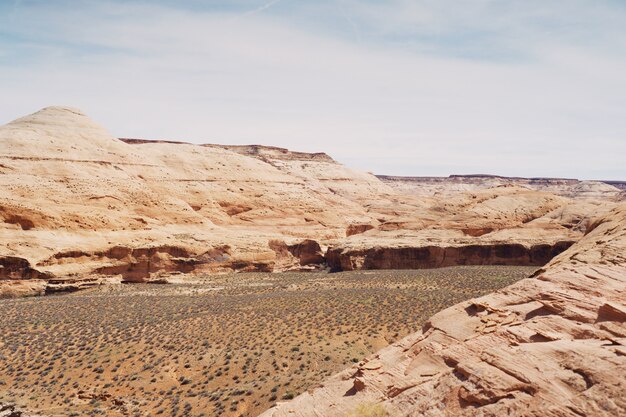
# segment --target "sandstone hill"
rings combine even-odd
[[[70,290],[112,281],[166,281],[171,275],[229,271],[277,271],[313,268],[333,270],[391,268],[418,268],[459,264],[512,264],[540,266],[578,240],[589,226],[590,216],[609,211],[619,199],[613,192],[588,193],[589,186],[539,190],[504,181],[467,190],[448,189],[443,196],[428,192],[411,192],[372,175],[347,168],[323,153],[311,154],[264,146],[195,145],[181,142],[117,139],[78,110],[64,107],[50,107],[0,127],[0,296],[38,294],[62,290]]]
[[[66,282],[83,278],[85,274],[108,276],[118,275],[127,280],[142,280],[157,272],[218,271],[222,269],[251,270],[272,270],[278,258],[310,249],[303,238],[330,239],[344,236],[348,223],[373,221],[374,215],[350,198],[350,194],[365,195],[373,194],[382,199],[394,193],[372,175],[354,172],[326,158],[318,162],[320,178],[290,172],[307,170],[306,161],[284,161],[290,166],[278,168],[268,162],[219,147],[164,143],[129,144],[114,138],[78,110],[52,107],[0,127],[0,159],[0,211],[2,240],[0,278],[53,280],[58,277]],[[315,258],[319,246],[306,256]],[[297,242],[294,248],[284,242]]]
[[[335,376],[320,386],[264,413],[263,417],[345,416],[350,415],[429,416],[491,416],[514,415],[537,416],[616,416],[626,415],[626,302],[626,205],[622,204],[590,226],[585,237],[533,276],[490,295],[464,302],[434,315],[420,332],[409,336]]]

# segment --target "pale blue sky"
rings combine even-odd
[[[487,173],[521,176],[554,176],[626,180],[626,1],[590,0],[458,0],[322,1],[278,0],[190,1],[0,0],[0,124],[53,104],[77,106],[117,136],[152,138],[231,144],[259,143],[306,151],[324,151],[352,167],[379,173],[402,175],[446,175],[454,173]]]

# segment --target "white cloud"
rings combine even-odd
[[[306,16],[269,14],[280,6],[241,19],[234,13],[179,10],[138,4],[116,5],[97,3],[73,10],[23,4],[11,31],[23,41],[0,44],[0,92],[9,99],[0,101],[0,116],[4,121],[53,103],[79,106],[117,135],[224,143],[261,143],[311,151],[324,151],[359,168],[382,173],[416,175],[485,172],[509,175],[626,178],[626,86],[625,29],[621,31],[603,8],[595,8],[590,21],[608,20],[607,26],[581,44],[572,43],[576,33],[561,28],[560,36],[548,36],[525,23],[554,11],[535,2],[530,11],[515,7],[492,11],[493,2],[481,1],[448,16],[438,2],[396,1],[385,7],[348,0],[340,5],[362,34],[362,43],[301,23]],[[445,34],[452,44],[459,33],[474,34],[482,23],[489,33],[502,34],[502,39],[489,38],[491,53],[516,51],[514,59],[484,59],[452,54],[440,40],[428,41],[433,33]],[[399,33],[414,41],[410,49],[385,37]],[[580,2],[571,2],[574,16],[584,10]],[[606,30],[613,34],[609,44],[602,44]],[[329,6],[321,6],[317,13],[326,14]],[[2,59],[8,51],[16,60]]]

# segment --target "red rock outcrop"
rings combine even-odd
[[[0,279],[9,280],[41,279],[49,278],[50,274],[43,273],[33,268],[28,260],[23,258],[12,256],[0,256]]]
[[[303,266],[323,262],[323,254],[317,242],[343,237],[348,224],[373,220],[374,216],[353,197],[373,194],[384,200],[386,193],[394,193],[372,175],[350,170],[323,154],[306,154],[277,148],[253,146],[243,147],[202,146],[164,141],[118,140],[76,109],[51,107],[0,127],[0,231],[2,238],[0,249],[0,287],[9,280],[42,279],[66,280],[67,288],[74,288],[82,277],[90,282],[93,276],[116,276],[125,281],[155,281],[170,273],[199,273],[229,271],[272,271],[277,263],[277,253],[267,246],[272,239],[289,242],[288,252]]]
[[[261,415],[267,417],[347,416],[355,411],[369,408],[393,416],[503,416],[620,416],[626,414],[626,227],[626,205],[622,204],[591,226],[583,239],[555,258],[534,276],[492,294],[458,304],[433,316],[421,331],[397,342],[289,402],[281,403]]]

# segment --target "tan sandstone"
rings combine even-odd
[[[357,364],[290,402],[281,404],[261,415],[265,417],[346,416],[357,410],[372,409],[384,410],[389,416],[492,416],[513,415],[536,416],[618,416],[626,414],[626,208],[623,204],[591,225],[586,236],[567,251],[558,256],[532,278],[526,279],[490,295],[458,304],[433,316],[420,332],[409,336]]]
[[[572,184],[551,183],[551,191],[567,185],[561,192],[547,192],[504,181],[460,191],[453,186],[441,196],[404,192],[391,182],[345,167],[323,153],[312,154],[265,146],[194,145],[178,142],[117,139],[77,109],[63,107],[50,107],[0,127],[0,296],[41,294],[39,279],[48,284],[43,291],[73,290],[109,282],[164,282],[179,274],[213,273],[227,271],[281,271],[292,269],[414,268],[463,264],[508,264],[541,265],[582,237],[591,218],[616,206],[614,195],[592,198],[572,198]]]

